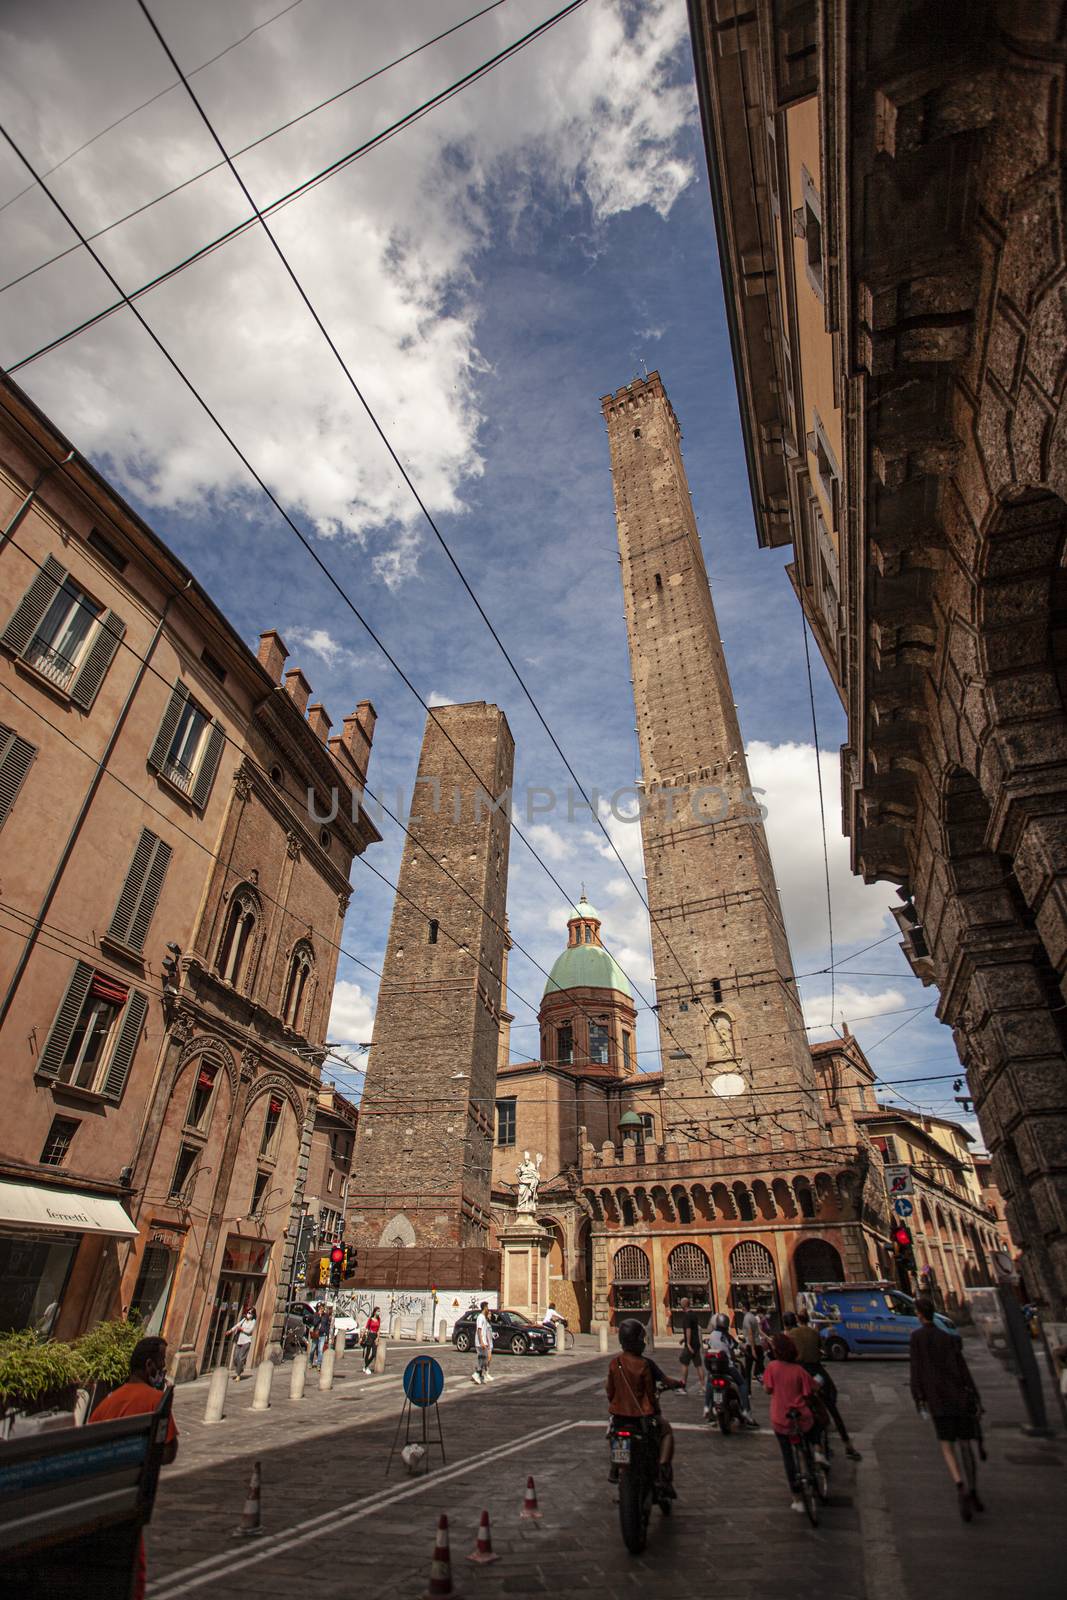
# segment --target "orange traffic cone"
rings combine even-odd
[[[452,1584],[447,1514],[440,1514],[431,1566],[430,1582],[424,1600],[440,1600],[440,1597],[455,1597],[455,1592]]]
[[[257,1460],[253,1465],[247,1494],[239,1527],[234,1530],[233,1537],[243,1537],[260,1535],[263,1531],[261,1524],[261,1465]]]
[[[489,1564],[501,1558],[492,1549],[489,1514],[487,1510],[482,1511],[475,1549],[467,1558],[470,1562],[481,1564]]]
[[[539,1509],[533,1476],[529,1476],[527,1480],[522,1511],[521,1512],[521,1520],[541,1520],[543,1515]]]

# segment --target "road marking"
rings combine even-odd
[[[526,1435],[516,1442],[484,1452],[457,1466],[427,1475],[414,1483],[399,1485],[306,1520],[294,1530],[264,1537],[252,1550],[243,1545],[240,1550],[221,1552],[148,1586],[148,1593],[155,1600],[170,1600],[225,1577],[229,1573],[258,1563],[315,1538],[326,1527],[333,1530],[358,1522],[380,1510],[523,1450],[555,1438],[579,1425],[569,1421]],[[604,1427],[603,1422],[583,1425]]]

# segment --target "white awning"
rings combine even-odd
[[[81,1233],[105,1237],[131,1239],[137,1237],[138,1230],[118,1200],[109,1197],[72,1192],[39,1185],[0,1181],[0,1229],[6,1223],[34,1229]]]

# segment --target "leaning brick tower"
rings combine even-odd
[[[456,1287],[487,1287],[479,1258],[489,1250],[492,1121],[502,1012],[501,984],[506,945],[505,912],[510,818],[500,801],[512,783],[514,744],[505,717],[496,705],[476,703],[438,707],[427,719],[383,969],[347,1205],[347,1238],[360,1249],[359,1281],[379,1286],[392,1281],[401,1263],[404,1288],[446,1283]]]
[[[755,1131],[774,1139],[775,1129],[826,1139],[785,929],[758,798],[754,798],[680,448],[680,429],[658,373],[654,372],[601,401],[609,438],[621,565],[643,783],[642,827],[665,1085],[664,1119],[677,1137],[704,1130],[702,1136],[728,1138]]]

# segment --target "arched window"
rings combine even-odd
[[[634,1311],[651,1311],[651,1274],[649,1258],[642,1248],[635,1245],[624,1245],[615,1253],[612,1266],[614,1306],[616,1313],[630,1313]]]
[[[756,1311],[759,1315],[776,1316],[779,1309],[777,1285],[773,1259],[766,1247],[754,1241],[745,1241],[734,1247],[729,1256],[730,1299],[735,1311],[743,1307]]]
[[[667,1262],[669,1302],[672,1313],[676,1313],[682,1298],[687,1298],[695,1312],[710,1314],[713,1308],[710,1263],[704,1251],[696,1245],[687,1243],[676,1246],[670,1253]]]
[[[259,922],[261,908],[258,898],[251,886],[244,884],[233,893],[216,962],[217,971],[223,979],[243,991],[247,990],[251,979],[256,930]]]
[[[300,941],[294,950],[290,962],[284,994],[282,1011],[283,1021],[295,1031],[300,1031],[304,1020],[305,1005],[309,992],[309,986],[314,966],[314,958],[310,945],[305,941]]]
[[[793,1262],[798,1288],[803,1290],[815,1283],[840,1283],[845,1281],[844,1267],[838,1250],[828,1241],[820,1239],[805,1239],[798,1245],[794,1254]]]

